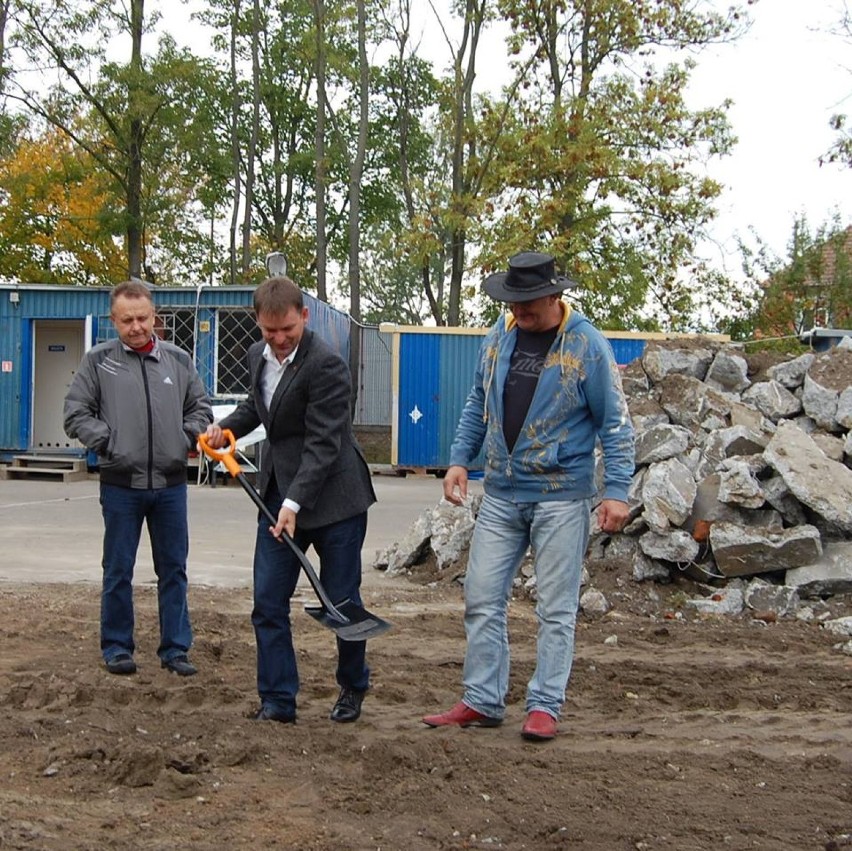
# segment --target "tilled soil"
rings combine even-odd
[[[200,674],[183,680],[160,669],[156,656],[156,599],[151,587],[136,588],[138,674],[125,678],[106,673],[97,649],[99,588],[94,585],[1,585],[0,593],[0,849],[366,849],[607,849],[852,849],[852,659],[838,650],[840,640],[813,622],[702,618],[682,608],[683,590],[631,587],[632,596],[601,620],[579,619],[573,677],[557,740],[540,745],[522,740],[524,686],[534,667],[535,614],[529,600],[515,600],[511,609],[513,668],[507,720],[499,729],[429,729],[419,719],[458,700],[464,644],[461,589],[453,583],[385,583],[370,581],[365,605],[393,622],[393,631],[369,642],[373,682],[359,722],[342,726],[327,719],[338,690],[334,682],[334,636],[300,611],[293,617],[302,682],[296,725],[250,720],[256,707],[250,590],[193,587],[189,598],[197,641],[192,656]]]

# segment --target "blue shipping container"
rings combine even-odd
[[[83,453],[78,443],[70,441],[62,430],[62,408],[64,395],[83,354],[91,346],[116,335],[109,317],[109,299],[112,288],[21,284],[0,284],[0,459],[25,451]],[[194,354],[198,370],[213,401],[233,401],[244,396],[248,380],[244,359],[245,348],[260,336],[253,319],[252,302],[254,286],[155,287],[152,291],[160,323],[156,332]],[[340,352],[345,361],[349,358],[349,316],[305,293],[305,303],[309,312],[308,326]]]
[[[392,335],[392,369],[391,462],[396,468],[439,472],[449,466],[449,454],[458,421],[472,383],[480,346],[487,329],[479,328],[430,328],[388,325],[381,326],[381,331]],[[643,355],[647,341],[655,339],[670,339],[669,335],[658,333],[604,332],[611,345],[617,364],[624,366]],[[481,469],[485,461],[481,453],[471,469]]]

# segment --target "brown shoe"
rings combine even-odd
[[[448,726],[454,726],[466,727],[470,726],[489,727],[499,726],[502,722],[502,718],[489,717],[467,706],[464,702],[459,702],[449,710],[441,714],[429,715],[422,718],[423,723],[431,727]]]
[[[553,739],[557,733],[557,723],[555,718],[547,713],[539,710],[534,710],[529,712],[521,732],[522,738],[532,741],[545,741]]]

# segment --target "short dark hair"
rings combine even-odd
[[[277,315],[288,313],[292,307],[300,311],[304,308],[303,292],[289,277],[280,276],[266,279],[256,288],[253,297],[253,305],[256,316],[262,313]]]
[[[153,297],[150,288],[142,282],[138,281],[128,280],[115,285],[110,295],[110,310],[114,307],[116,299],[120,297],[135,298],[142,298],[146,299],[154,305]]]

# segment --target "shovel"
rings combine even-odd
[[[288,534],[284,533],[278,538],[290,547],[297,558],[321,604],[320,606],[306,606],[305,611],[324,626],[334,631],[339,638],[346,641],[362,641],[379,635],[391,628],[390,623],[374,615],[355,603],[347,599],[336,604],[332,603],[307,557]],[[236,440],[232,432],[226,428],[223,433],[229,443],[229,448],[220,451],[209,446],[205,434],[198,437],[199,446],[208,457],[223,463],[227,470],[240,484],[272,526],[277,524],[277,518],[264,503],[260,495],[244,474],[235,456]]]

